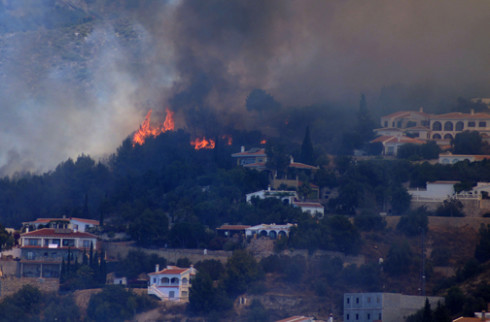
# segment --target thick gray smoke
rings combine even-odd
[[[382,0],[360,1],[215,0],[129,1],[114,2],[73,0],[13,1],[3,0],[0,5],[0,92],[2,99],[0,110],[0,176],[23,170],[39,171],[51,169],[66,158],[86,153],[96,157],[113,152],[123,139],[136,130],[150,107],[154,109],[153,117],[162,120],[165,106],[176,110],[177,126],[199,127],[204,120],[219,117],[227,124],[252,126],[252,120],[236,116],[246,114],[245,99],[254,88],[264,89],[284,106],[304,106],[326,101],[356,106],[361,92],[366,93],[373,109],[395,89],[402,89],[408,101],[424,105],[450,101],[456,97],[490,97],[490,42],[486,41],[490,24],[490,1],[444,1]]]

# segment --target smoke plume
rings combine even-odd
[[[360,93],[366,93],[371,108],[432,107],[449,102],[457,97],[488,97],[490,93],[490,42],[486,41],[490,23],[490,1],[395,1],[383,0],[361,1],[216,0],[122,1],[45,0],[40,2],[4,0],[0,4],[0,92],[2,99],[0,114],[0,177],[22,169],[46,171],[67,158],[86,153],[96,157],[113,152],[123,139],[136,130],[150,108],[154,110],[153,118],[162,120],[166,106],[176,111],[176,125],[198,132],[213,129],[216,121],[229,126],[254,127],[254,119],[245,107],[246,98],[253,89],[263,89],[284,106],[306,106],[323,102],[356,107]]]

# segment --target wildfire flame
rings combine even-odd
[[[260,141],[260,144],[264,145],[265,144],[268,142],[264,139]]]
[[[224,135],[222,135],[221,138],[222,139],[227,141],[227,145],[232,145],[232,143],[233,141],[231,136],[226,134]]]
[[[207,140],[204,136],[201,140],[201,138],[197,138],[191,141],[190,143],[196,150],[203,149],[214,149],[215,147],[215,141],[211,139]]]
[[[169,131],[173,131],[175,127],[173,117],[174,113],[167,108],[166,111],[166,117],[164,122],[162,126],[154,127],[151,126],[150,121],[152,110],[149,111],[139,129],[133,136],[133,147],[137,144],[142,145],[145,141],[146,138],[151,136],[155,137],[165,132]]]

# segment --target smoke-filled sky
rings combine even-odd
[[[459,1],[375,0],[365,1],[293,0],[223,0],[123,1],[45,0],[41,1],[1,0],[0,8],[0,177],[20,170],[43,171],[52,169],[60,162],[83,153],[96,157],[111,153],[139,126],[150,107],[154,110],[152,117],[163,122],[165,106],[176,110],[177,125],[190,127],[192,111],[206,109],[222,116],[224,122],[238,126],[244,120],[246,96],[255,88],[264,89],[284,106],[304,106],[326,102],[356,107],[360,93],[366,93],[371,109],[375,110],[380,96],[391,88],[405,88],[414,101],[429,104],[449,101],[457,97],[490,97],[490,0]]]

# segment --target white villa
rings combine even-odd
[[[189,268],[182,268],[175,266],[167,266],[164,270],[159,270],[159,265],[156,266],[155,272],[149,274],[149,279],[148,294],[157,296],[159,298],[164,301],[171,301],[188,302],[189,298],[189,290],[191,286],[191,279],[197,272],[192,266]]]

